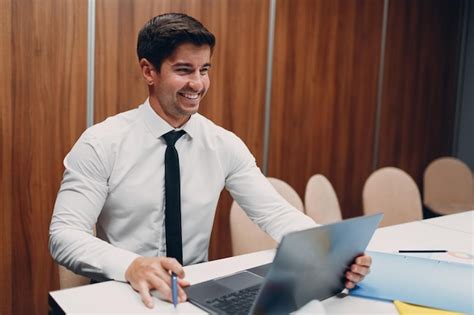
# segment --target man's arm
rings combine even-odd
[[[285,200],[275,189],[257,166],[254,158],[242,141],[233,135],[232,142],[228,145],[229,155],[226,159],[227,163],[227,175],[225,184],[231,195],[242,208],[253,222],[274,239],[279,242],[286,233],[318,226],[312,219],[296,209]]]
[[[125,270],[138,255],[128,251],[115,247],[108,243],[97,238],[93,234],[93,228],[101,211],[108,194],[107,182],[109,170],[99,143],[85,133],[78,141],[64,160],[65,172],[56,201],[50,227],[49,249],[54,260],[77,273],[95,279],[113,279],[125,282]]]
[[[294,231],[313,227],[318,225],[313,220],[296,209],[287,202],[274,188],[256,165],[255,160],[243,142],[236,138],[232,148],[232,158],[229,158],[230,163],[228,166],[231,170],[226,179],[226,186],[235,200],[244,210],[251,220],[276,240],[280,241],[284,234]],[[355,258],[354,262],[346,273],[346,287],[351,289],[367,275],[370,271],[371,257],[364,254]]]
[[[186,296],[181,287],[190,285],[184,279],[184,271],[182,267],[176,260],[165,257],[142,257],[134,253],[114,246],[94,236],[93,231],[94,226],[107,198],[108,192],[108,179],[111,172],[108,159],[101,145],[92,137],[84,134],[75,145],[64,161],[65,169],[64,177],[58,194],[50,227],[49,247],[54,260],[77,273],[97,280],[106,279],[112,279],[120,281],[128,281],[135,290],[139,292],[144,303],[148,307],[153,307],[153,300],[150,295],[150,290],[156,289],[161,297],[171,301],[170,278],[170,272],[176,273],[180,279],[178,293],[180,302],[186,301]]]

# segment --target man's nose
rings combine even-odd
[[[202,90],[204,87],[204,79],[199,72],[195,73],[194,73],[190,76],[188,84],[193,90],[197,92]]]

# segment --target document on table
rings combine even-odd
[[[474,281],[474,267],[469,264],[463,264],[395,254],[376,252],[368,252],[373,260],[370,274],[354,289],[350,291],[350,295],[389,300],[396,300],[445,310],[469,313],[474,312],[474,303],[472,298],[474,293],[473,285]]]

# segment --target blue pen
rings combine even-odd
[[[172,301],[175,308],[176,308],[178,301],[178,291],[177,276],[173,271],[172,273]]]

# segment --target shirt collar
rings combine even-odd
[[[147,126],[154,137],[159,138],[166,133],[173,130],[184,130],[192,139],[199,135],[198,120],[197,114],[191,115],[190,119],[182,126],[179,128],[175,128],[172,126],[156,113],[149,102],[148,98],[140,107],[141,112],[144,120]]]

